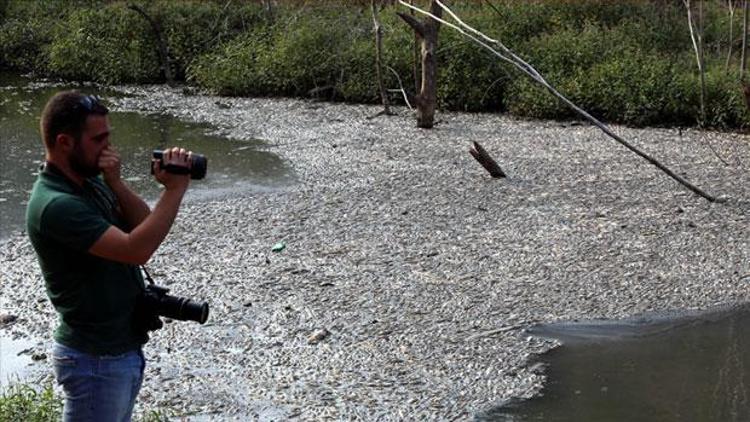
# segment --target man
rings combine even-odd
[[[148,338],[144,329],[134,324],[134,308],[137,296],[144,290],[144,282],[138,266],[147,262],[168,233],[190,181],[190,176],[167,173],[156,162],[152,163],[156,180],[165,188],[153,210],[121,180],[119,156],[110,143],[110,126],[107,109],[93,96],[84,95],[76,91],[65,91],[54,95],[46,105],[41,118],[40,127],[46,152],[46,163],[34,186],[27,209],[27,230],[44,276],[47,293],[60,318],[54,337],[53,363],[55,374],[65,393],[64,421],[121,421],[130,419],[142,380],[145,361],[141,349]],[[163,163],[189,167],[191,154],[183,149],[173,148],[164,152]]]

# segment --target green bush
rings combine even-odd
[[[220,95],[238,96],[245,95],[267,95],[274,90],[272,79],[273,75],[263,74],[257,63],[260,56],[266,55],[271,46],[269,38],[265,31],[248,32],[228,42],[217,51],[203,55],[194,60],[187,68],[187,80]]]
[[[581,29],[569,28],[537,37],[527,43],[524,59],[540,72],[543,77],[563,95],[583,108],[593,105],[583,97],[583,83],[589,78],[593,67],[613,58],[616,59],[639,50],[623,32],[611,30],[591,24],[585,24]],[[505,104],[508,110],[515,114],[539,118],[570,118],[575,114],[570,108],[526,75],[520,75],[512,81],[508,89],[508,94],[505,98]]]
[[[706,95],[705,99],[706,109],[706,121],[703,125],[707,127],[729,128],[750,127],[750,114],[745,104],[741,86],[738,81],[740,76],[736,73],[727,73],[721,66],[717,65],[710,68],[706,75]],[[693,75],[687,80],[693,88],[693,97],[700,89],[699,75]]]
[[[501,110],[507,86],[514,76],[499,60],[488,51],[480,49],[475,45],[458,38],[451,40],[445,36],[444,44],[452,43],[443,47],[439,56],[439,80],[438,97],[439,107],[452,110],[475,111]]]
[[[371,22],[369,14],[364,14],[357,23],[360,27],[350,46],[344,51],[342,64],[343,78],[337,85],[338,93],[342,100],[356,102],[380,102],[375,65],[375,41]],[[397,7],[388,7],[378,12],[382,30],[382,73],[385,89],[399,89],[399,78],[404,89],[410,92],[414,92],[413,72],[412,63],[414,38],[413,33],[401,19],[394,12],[402,10]],[[390,93],[389,97],[392,103],[403,103],[403,95]]]
[[[56,422],[62,419],[63,403],[63,398],[55,394],[53,386],[48,384],[39,390],[27,384],[13,384],[0,393],[0,421],[47,422]],[[134,420],[144,422],[167,422],[169,418],[165,410],[149,410]]]
[[[514,79],[508,88],[508,94],[504,99],[506,108],[511,114],[541,119],[565,119],[574,117],[575,113],[566,105],[546,89],[525,75],[521,75]],[[576,103],[575,97],[571,94],[578,91],[575,87],[576,78],[570,78],[557,74],[546,74],[544,78],[562,94]]]
[[[340,60],[340,49],[343,45],[343,39],[348,39],[343,32],[341,26],[337,26],[320,16],[307,15],[294,20],[293,25],[288,25],[285,31],[278,31],[273,35],[272,47],[267,53],[260,56],[257,63],[263,73],[271,76],[272,83],[279,93],[286,95],[305,95],[311,89],[333,84],[337,76],[337,65]]]
[[[351,42],[342,55],[344,59],[341,64],[340,77],[336,84],[335,95],[345,101],[373,103],[380,101],[379,90],[377,83],[377,73],[375,67],[375,53],[374,40],[370,38],[358,37]],[[397,82],[391,84],[387,82],[395,79],[385,66],[382,70],[386,87],[397,87]]]
[[[610,57],[605,61],[594,66],[585,75],[581,75],[576,97],[580,100],[580,105],[592,113],[607,121],[625,123],[638,126],[664,124],[662,123],[683,124],[688,117],[680,84],[676,81],[678,69],[668,60],[658,55],[634,51],[620,57]]]
[[[183,1],[162,1],[149,4],[148,13],[160,19],[169,50],[173,76],[178,80],[185,79],[187,67],[199,57],[211,51],[215,46],[228,41],[252,28],[263,24],[264,19],[262,6],[258,4],[231,5],[225,8],[225,4],[209,2]]]
[[[26,22],[16,19],[7,19],[0,28],[0,68],[11,69],[17,69],[25,71],[37,70],[39,73],[43,74],[46,67],[46,56],[42,49],[46,44],[51,36],[43,31],[38,27],[34,27],[40,22]],[[40,36],[46,40],[39,40]]]
[[[498,1],[493,9],[485,3],[458,2],[453,10],[469,24],[498,39],[541,72],[561,93],[602,120],[637,125],[700,123],[700,89],[684,7],[681,3],[589,0],[583,1],[566,0],[557,2]],[[222,1],[135,0],[160,22],[169,47],[173,76],[221,95],[258,95],[315,96],[326,99],[373,103],[380,101],[375,70],[375,53],[370,12],[366,5],[347,2],[279,2],[272,19],[258,2],[227,3]],[[36,72],[40,75],[110,83],[162,81],[161,66],[153,31],[149,23],[120,0],[0,0],[0,68]],[[443,25],[438,46],[438,104],[441,109],[476,111],[506,110],[518,116],[565,119],[576,116],[568,107],[515,68]],[[729,20],[725,5],[708,2],[704,11],[707,64],[706,126],[747,128],[748,116],[737,86],[738,74],[724,71],[728,42],[734,43],[733,69],[739,56],[740,12],[734,16],[735,40],[727,40]],[[394,4],[379,11],[383,32],[383,64],[397,73],[407,91],[414,94],[413,61],[414,32],[395,14],[407,10]],[[382,69],[386,88],[398,88],[398,79],[389,68]],[[391,94],[393,101],[401,101],[401,95]]]
[[[158,79],[160,72],[160,65],[151,29],[145,20],[127,8],[125,4],[114,4],[104,7],[79,9],[72,13],[57,32],[50,48],[49,66],[52,74],[70,80],[91,80],[103,83],[134,82],[146,82]]]
[[[51,385],[46,386],[43,390],[39,391],[27,385],[19,384],[15,384],[7,388],[0,396],[0,421],[14,421],[37,422],[56,421],[61,419],[62,409],[63,406],[62,399],[56,396]]]
[[[48,48],[53,38],[54,33],[61,20],[64,20],[68,10],[65,3],[60,0],[50,0],[46,2],[21,1],[17,0],[10,1],[0,0],[0,4],[4,5],[4,18],[0,20],[0,68],[19,70],[25,72],[33,72],[39,75],[46,75],[48,71]],[[76,3],[70,2],[67,6]]]
[[[347,80],[355,80],[357,75],[352,69],[356,67],[366,75],[368,70],[357,67],[362,63],[366,37],[370,36],[367,27],[356,20],[365,18],[352,14],[342,13],[342,9],[324,7],[317,9],[315,13],[288,16],[269,28],[263,27],[230,41],[224,45],[220,53],[210,53],[198,59],[188,70],[188,79],[216,92],[229,95],[281,95],[306,96],[311,90],[322,89],[330,93],[329,98],[346,90],[347,98],[359,91],[352,85],[346,85]]]

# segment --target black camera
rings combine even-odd
[[[201,179],[205,177],[207,172],[207,159],[204,155],[195,153],[191,154],[190,168],[171,164],[164,165],[162,161],[163,154],[163,150],[153,150],[153,158],[159,160],[160,160],[160,166],[169,173],[178,174],[190,174],[192,179]],[[153,166],[152,168],[152,174],[153,172]]]
[[[144,291],[138,298],[136,305],[136,317],[138,320],[136,325],[148,331],[152,331],[161,328],[163,324],[159,318],[161,316],[177,320],[187,320],[199,322],[201,324],[205,323],[208,317],[209,309],[208,303],[204,302],[200,303],[194,301],[190,299],[173,296],[167,294],[169,289],[153,284],[147,284]]]

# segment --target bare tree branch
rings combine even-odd
[[[501,59],[511,64],[545,87],[551,93],[616,141],[655,166],[669,176],[693,192],[711,202],[724,202],[723,198],[717,198],[705,192],[678,175],[661,163],[632,145],[616,134],[607,126],[568,99],[551,86],[537,70],[514,53],[499,41],[491,38],[461,21],[453,12],[439,1],[435,0],[461,27],[446,21],[428,12],[410,5],[402,0],[398,0],[400,4],[409,7],[422,14],[430,16],[443,24],[456,30],[488,50]],[[496,50],[487,43],[495,44],[502,52]],[[466,31],[476,34],[475,36]]]
[[[398,74],[392,67],[388,66],[386,66],[395,76],[397,78],[400,88],[399,90],[390,90],[393,91],[400,91],[403,95],[404,100],[406,104],[409,108],[410,110],[414,110],[409,100],[409,96],[403,87],[402,82]]]
[[[173,79],[171,71],[171,66],[169,58],[167,41],[166,43],[160,22],[149,15],[143,8],[136,4],[131,3],[127,7],[140,15],[149,23],[152,28],[157,45],[162,71],[166,81],[170,86],[173,82]]]

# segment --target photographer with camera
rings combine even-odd
[[[54,334],[53,364],[56,378],[65,392],[64,421],[129,421],[142,381],[145,362],[141,347],[148,339],[147,331],[155,328],[142,326],[136,305],[148,290],[138,266],[147,262],[169,232],[190,182],[188,171],[168,171],[176,169],[190,170],[192,153],[176,147],[163,151],[161,160],[152,159],[152,173],[164,189],[153,210],[122,181],[120,157],[110,143],[110,126],[107,109],[97,97],[66,90],[54,95],[45,106],[40,123],[46,154],[46,162],[34,185],[27,208],[27,230],[44,276],[47,293],[59,316],[59,324]]]

